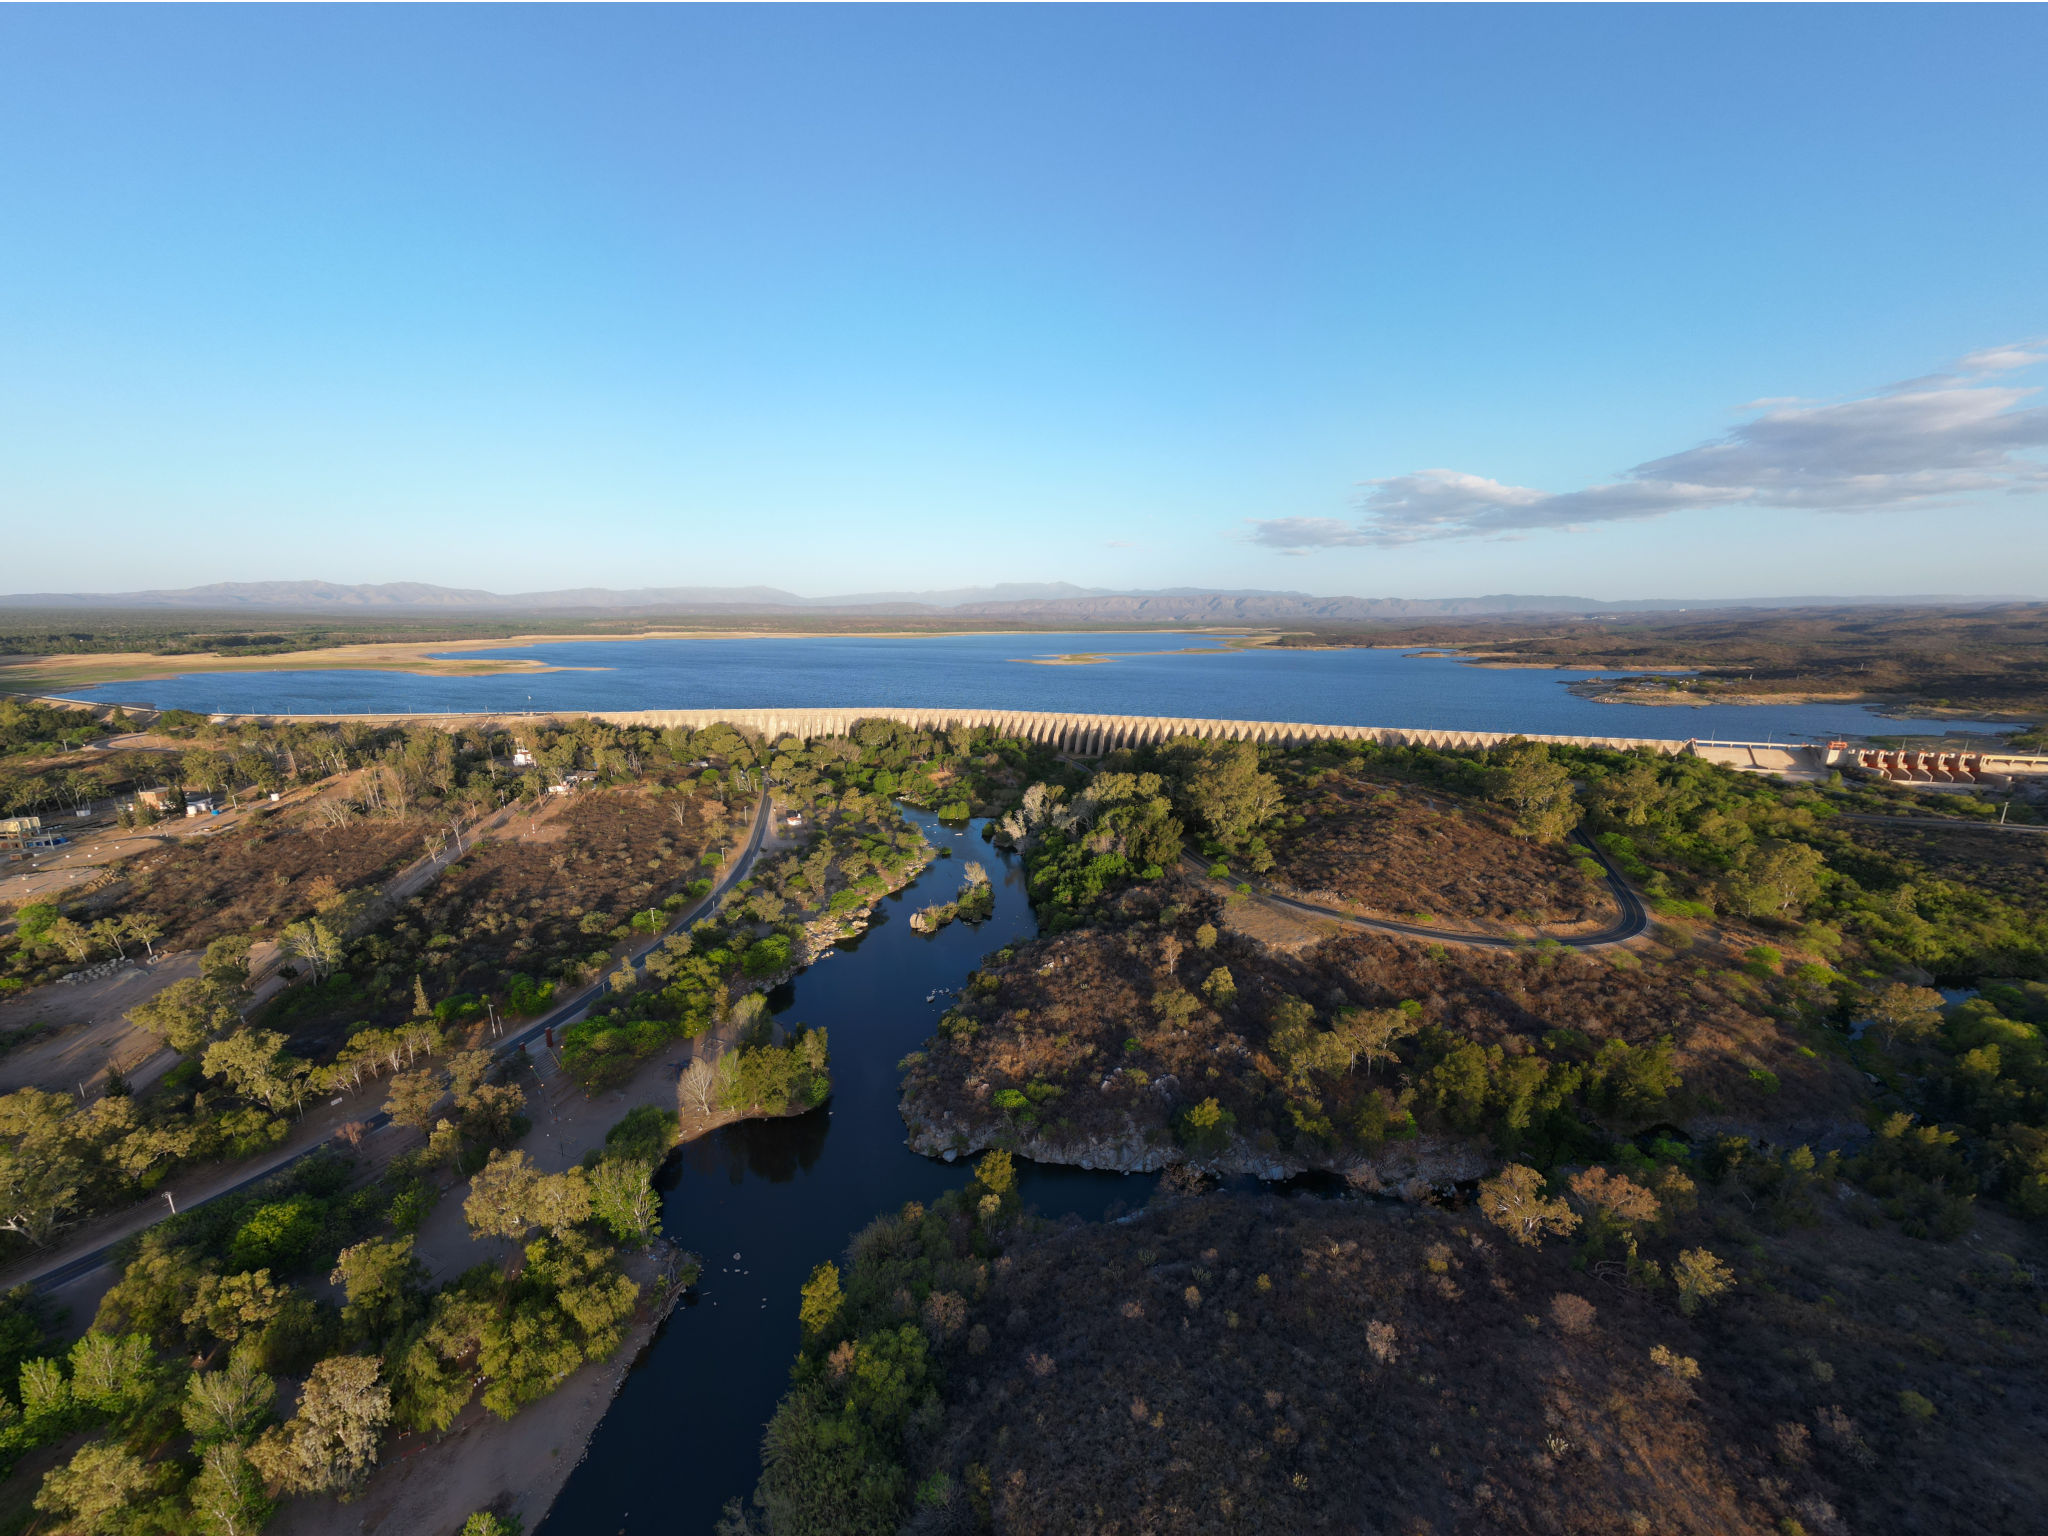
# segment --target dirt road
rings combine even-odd
[[[1253,899],[1288,911],[1352,929],[1386,933],[1438,943],[1485,948],[1514,948],[1545,941],[1572,948],[1595,948],[1624,943],[1644,933],[1650,924],[1646,907],[1605,853],[1588,839],[1573,836],[1605,870],[1606,883],[1617,904],[1617,920],[1595,933],[1511,937],[1371,918],[1289,897],[1253,884]],[[1188,871],[1208,877],[1201,862],[1190,856],[1183,859]]]
[[[402,1145],[387,1138],[405,1134],[391,1129],[379,1109],[384,1087],[374,1083],[366,1092],[308,1106],[287,1141],[269,1154],[239,1165],[198,1167],[168,1181],[162,1190],[181,1211],[254,1183],[332,1139],[343,1126],[356,1121],[371,1127],[371,1157],[387,1159]],[[91,1220],[70,1231],[62,1247],[23,1259],[0,1276],[0,1290],[26,1281],[91,1317],[81,1299],[90,1293],[94,1301],[107,1284],[107,1256],[112,1245],[170,1215],[168,1204],[154,1199]],[[761,851],[770,819],[770,798],[761,795],[748,839],[709,894],[677,914],[666,933],[686,926],[711,909],[744,877]],[[528,1042],[546,1040],[548,1030],[562,1028],[585,1014],[609,992],[608,982],[600,981],[547,1014],[520,1027],[493,1046],[500,1052],[523,1051]],[[641,965],[666,934],[649,938],[628,952],[629,962]],[[543,1080],[552,1075],[552,1054],[543,1053],[537,1073]],[[538,1125],[543,1152],[555,1133],[547,1125]],[[651,1067],[633,1081],[643,1089]]]

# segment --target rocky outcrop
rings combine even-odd
[[[1056,1139],[1033,1128],[1023,1128],[1001,1114],[968,1117],[941,1111],[927,1114],[907,1098],[900,1108],[908,1127],[907,1144],[914,1151],[950,1162],[998,1147],[1035,1162],[1125,1173],[1157,1172],[1182,1163],[1227,1176],[1250,1176],[1273,1183],[1311,1172],[1335,1174],[1362,1191],[1422,1200],[1430,1193],[1483,1177],[1497,1166],[1478,1143],[1426,1136],[1385,1143],[1376,1152],[1305,1156],[1262,1149],[1240,1138],[1215,1157],[1193,1157],[1160,1128],[1146,1128],[1129,1118],[1120,1134]]]
[[[862,905],[840,911],[825,911],[805,923],[801,939],[794,949],[791,965],[767,984],[772,986],[794,975],[834,948],[840,942],[863,933],[871,922],[875,906],[885,897],[908,886],[932,863],[936,855],[928,843],[900,870],[889,888]]]

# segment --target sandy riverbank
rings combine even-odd
[[[269,1528],[277,1536],[452,1536],[471,1512],[486,1508],[520,1517],[529,1532],[536,1528],[578,1462],[625,1378],[655,1338],[680,1297],[680,1289],[659,1287],[658,1274],[678,1256],[676,1249],[629,1256],[626,1271],[642,1288],[640,1307],[621,1347],[609,1359],[584,1365],[552,1393],[509,1420],[498,1420],[474,1400],[445,1435],[393,1436],[362,1495],[345,1506],[327,1498],[289,1501]],[[690,1043],[680,1042],[646,1065],[622,1087],[588,1097],[559,1074],[545,1083],[524,1077],[534,1129],[519,1145],[547,1172],[575,1166],[627,1112],[644,1104],[677,1111],[677,1071],[693,1054]],[[418,1252],[438,1283],[477,1263],[502,1260],[507,1245],[470,1236],[462,1210],[466,1185],[445,1193],[418,1235]],[[745,1116],[733,1113],[694,1116],[685,1111],[677,1143],[693,1141]],[[716,1051],[719,1043],[708,1038],[695,1044]]]

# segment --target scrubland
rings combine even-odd
[[[2048,929],[2030,851],[1943,843],[1987,838],[1963,808],[1855,781],[1793,788],[1687,761],[1514,745],[1483,754],[1329,747],[1294,752],[1178,742],[1033,791],[1001,825],[1025,853],[1047,936],[991,956],[905,1073],[904,1116],[927,1151],[992,1148],[965,1191],[877,1222],[805,1290],[806,1349],[768,1439],[756,1504],[729,1512],[730,1529],[1014,1532],[1362,1529],[1397,1531],[2028,1531],[2040,1505],[2043,1220],[2048,1218]],[[1633,945],[1577,954],[1537,938],[1506,952],[1346,932],[1268,946],[1231,913],[1260,899],[1235,871],[1273,880],[1306,857],[1332,890],[1349,870],[1429,878],[1403,827],[1414,801],[1567,870],[1564,835],[1582,829],[1626,871],[1658,919]],[[1015,1213],[1014,1157],[1168,1169],[1159,1206],[1106,1224],[1038,1228]],[[1204,1193],[1222,1172],[1334,1172],[1314,1198]],[[1438,880],[1444,927],[1491,917],[1483,899]],[[1955,832],[1854,820],[1897,810],[1953,818]],[[1363,880],[1355,889],[1397,914],[1410,898]],[[1206,882],[1175,874],[1184,847],[1211,870]],[[1507,878],[1541,864],[1500,856]]]

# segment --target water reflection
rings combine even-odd
[[[742,1121],[722,1128],[682,1148],[677,1161],[693,1175],[706,1176],[723,1171],[729,1183],[738,1185],[749,1175],[775,1183],[787,1183],[812,1167],[823,1153],[831,1123],[830,1105],[794,1118],[767,1121]]]

